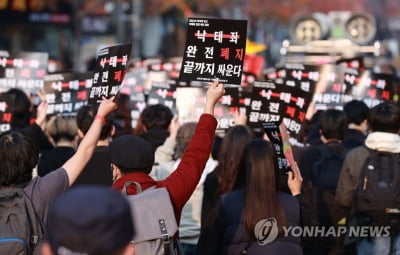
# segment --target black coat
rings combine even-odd
[[[251,239],[245,230],[245,226],[241,220],[242,212],[244,205],[244,189],[240,189],[221,196],[218,204],[214,208],[207,219],[206,225],[202,229],[197,248],[196,254],[205,254],[209,255],[218,254],[241,254],[244,249],[247,249],[248,253],[256,255],[261,254],[302,254],[302,250],[299,237],[285,237],[279,238],[265,245],[261,245]],[[300,222],[300,210],[298,202],[293,196],[279,191],[278,198],[285,213],[286,220],[288,226],[299,226]]]

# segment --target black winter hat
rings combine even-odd
[[[146,169],[151,167],[154,163],[154,151],[150,143],[143,139],[137,136],[131,135],[124,135],[118,137],[110,143],[109,148],[110,161],[120,167],[132,169]]]

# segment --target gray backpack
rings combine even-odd
[[[42,222],[38,216],[31,201],[21,188],[14,188],[8,187],[0,189],[0,254],[21,255],[33,254],[36,247],[39,242],[45,239],[45,234]]]
[[[145,255],[184,255],[178,238],[178,225],[176,221],[175,214],[169,194],[166,188],[159,188],[151,187],[143,192],[139,183],[135,182],[126,182],[122,191],[122,194],[126,196],[131,208],[131,210],[135,232],[133,239],[135,246],[135,250],[136,254]],[[136,185],[137,195],[127,195],[126,188],[132,184]]]

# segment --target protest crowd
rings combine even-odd
[[[188,37],[182,62],[162,62],[130,61],[132,44],[116,45],[102,49],[98,53],[93,72],[43,74],[47,57],[25,54],[9,55],[0,59],[0,75],[0,114],[0,254],[89,255],[166,254],[170,255],[255,254],[400,254],[400,105],[398,101],[398,81],[393,73],[375,73],[363,61],[363,56],[321,64],[288,63],[266,72],[257,64],[260,59],[247,51],[245,21],[214,20],[205,18],[189,18]],[[161,81],[154,78],[160,73],[168,77]],[[200,32],[199,27],[215,31]]]

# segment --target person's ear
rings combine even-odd
[[[83,134],[82,130],[78,129],[77,131],[77,135],[78,133],[79,138],[83,138],[84,136],[84,132]]]
[[[125,255],[135,255],[135,247],[133,242],[130,242],[125,248],[122,254]]]
[[[369,126],[368,125],[368,120],[366,119],[361,122],[362,132],[364,132],[364,133],[368,131]]]
[[[110,135],[112,138],[115,134],[115,130],[116,130],[114,125],[112,125],[110,133]]]
[[[115,181],[122,177],[121,171],[120,170],[117,165],[116,165],[113,163],[111,163],[112,175],[113,181]]]
[[[41,246],[41,254],[44,255],[53,255],[52,250],[51,252],[51,248],[48,242],[44,242]]]

